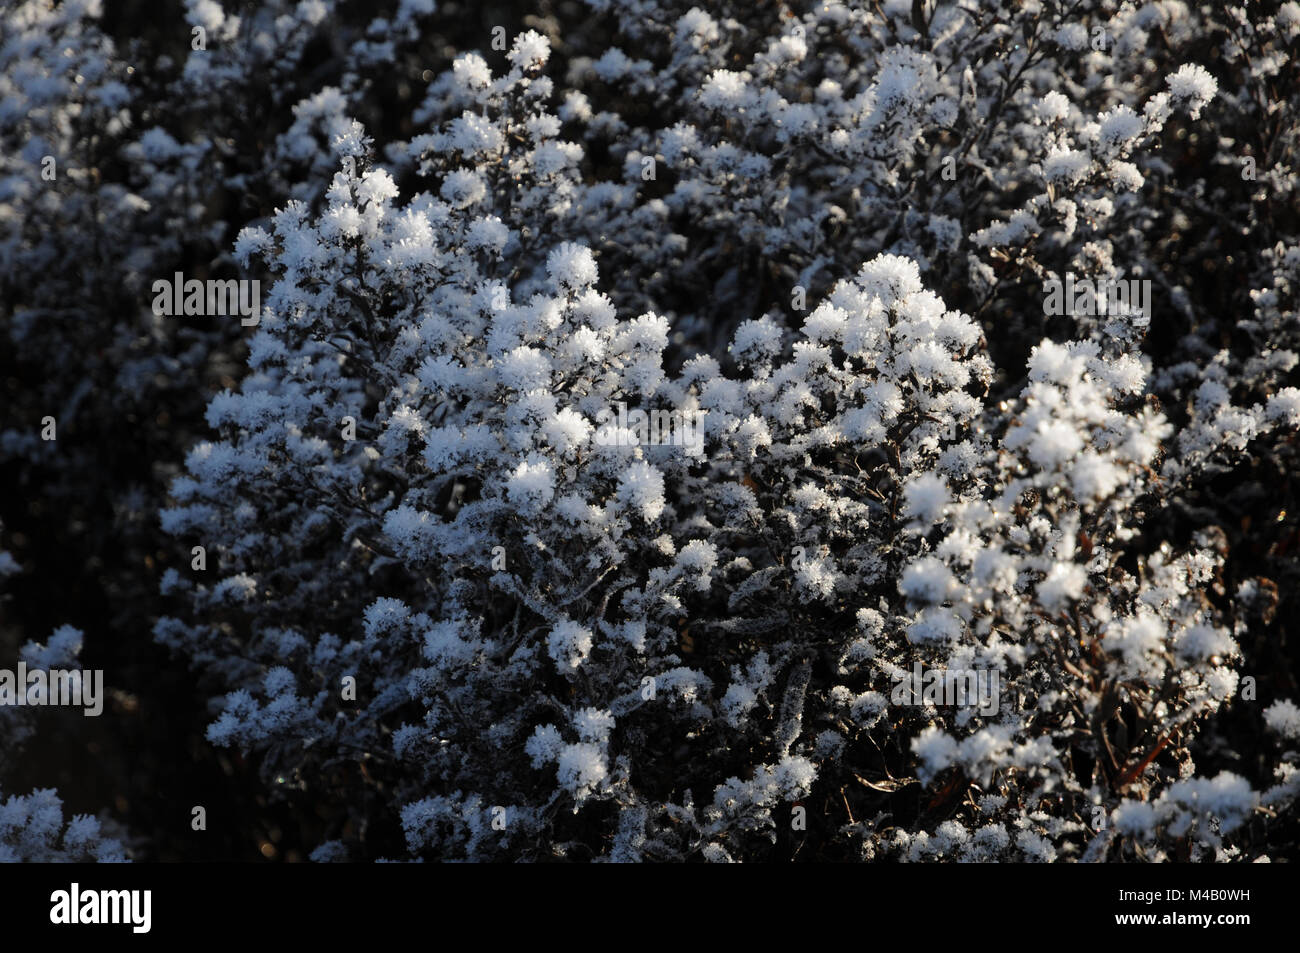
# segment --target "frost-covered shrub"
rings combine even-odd
[[[1118,268],[1151,279],[1156,266],[1148,249],[1171,210],[1151,196],[1170,187],[1170,169],[1152,150],[1171,115],[1198,116],[1217,89],[1213,75],[1183,58],[1196,55],[1220,28],[1214,11],[1177,3],[1129,4],[984,3],[973,9],[957,4],[814,4],[775,26],[762,12],[639,1],[591,2],[638,51],[638,59],[613,49],[584,65],[599,91],[613,90],[623,108],[654,116],[655,126],[631,125],[597,111],[587,136],[625,157],[629,176],[681,231],[660,255],[606,231],[611,255],[628,248],[627,264],[673,307],[707,290],[710,304],[682,309],[731,328],[736,311],[789,305],[792,285],[818,292],[881,250],[905,254],[921,263],[936,288],[960,297],[955,304],[1036,328],[1024,306],[1046,277],[1069,270],[1096,277]],[[642,156],[657,157],[664,182],[642,183]],[[1274,42],[1270,22],[1258,44]]]
[[[599,0],[476,34],[459,9],[416,0],[366,4],[190,2],[168,38],[133,38],[134,70],[99,26],[96,4],[26,2],[2,29],[0,246],[17,267],[5,274],[3,322],[17,365],[55,368],[40,389],[20,396],[1,436],[6,458],[40,462],[72,498],[110,445],[152,464],[113,505],[134,526],[183,457],[162,514],[165,607],[152,632],[218,689],[207,739],[256,753],[268,786],[332,818],[316,860],[368,857],[746,860],[788,855],[810,841],[820,857],[921,860],[1256,859],[1272,849],[1263,818],[1290,808],[1296,794],[1293,705],[1251,691],[1275,616],[1288,522],[1246,556],[1234,511],[1262,507],[1262,481],[1294,462],[1297,273],[1295,4],[1056,2],[799,4],[779,18],[761,5]],[[180,268],[264,282],[256,329],[151,315],[148,282]],[[906,702],[897,692],[918,668],[996,675],[991,706]],[[1222,755],[1224,716],[1277,736],[1276,779]],[[1072,283],[1147,283],[1136,315],[1051,296]],[[39,439],[44,414],[98,439],[71,447]],[[76,157],[55,184],[40,177],[45,152]]]
[[[0,794],[0,863],[31,862],[39,863],[79,862],[120,863],[127,860],[122,844],[117,840],[106,836],[99,821],[88,815],[77,815],[65,820],[62,803],[55,791],[43,789],[24,796]]]
[[[237,275],[229,247],[241,226],[294,194],[319,194],[319,178],[304,181],[290,152],[311,154],[312,128],[295,123],[292,106],[323,94],[321,79],[343,71],[354,94],[372,76],[394,66],[393,51],[367,50],[363,36],[377,9],[358,24],[342,24],[330,3],[286,3],[228,15],[215,3],[190,3],[147,24],[95,1],[26,0],[7,6],[0,23],[0,371],[0,470],[13,523],[40,537],[43,563],[31,571],[37,582],[12,597],[32,604],[70,592],[88,605],[101,588],[111,611],[89,638],[120,641],[100,656],[122,664],[108,676],[117,681],[150,656],[147,635],[156,613],[157,578],[148,569],[159,555],[156,513],[185,446],[203,429],[203,410],[213,393],[240,373],[244,354],[238,321],[158,315],[151,310],[153,281],[180,273],[199,279]],[[433,6],[416,0],[383,23],[408,41],[417,35],[412,22]],[[342,47],[321,53],[318,40],[327,35]],[[205,43],[192,38],[189,19],[206,30]]]
[[[157,637],[221,670],[236,686],[208,733],[213,742],[265,749],[267,770],[307,783],[339,750],[367,751],[397,794],[409,849],[437,856],[747,857],[764,848],[780,806],[809,797],[819,780],[837,786],[893,747],[919,783],[985,791],[973,815],[932,830],[854,821],[838,833],[862,855],[1049,859],[1102,853],[1110,828],[1090,819],[1116,809],[1147,851],[1192,829],[1210,847],[1251,814],[1258,797],[1243,780],[1220,775],[1204,795],[1147,768],[1235,690],[1237,646],[1202,593],[1221,562],[1210,533],[1189,553],[1137,553],[1138,574],[1119,565],[1143,512],[1159,503],[1152,475],[1172,426],[1143,400],[1146,372],[1129,335],[1085,327],[1081,341],[1035,347],[1021,396],[993,404],[981,329],[925,288],[915,261],[883,254],[831,289],[792,342],[769,316],[739,325],[725,367],[705,354],[666,374],[667,322],[652,313],[622,320],[602,293],[592,252],[561,242],[515,288],[490,274],[515,246],[481,244],[505,226],[481,215],[491,193],[448,175],[439,199],[422,192],[403,204],[389,175],[370,166],[359,126],[336,139],[341,164],[319,216],[294,203],[238,240],[239,255],[265,257],[275,278],[241,392],[219,395],[208,414],[223,439],[194,448],[163,527],[220,553],[221,576],[210,584],[172,572],[164,586],[189,598],[204,622],[160,621]],[[929,667],[997,670],[1004,688],[995,716],[891,705],[891,684],[917,661]],[[601,439],[600,415],[618,401],[703,424],[699,445]],[[1140,832],[1122,793],[1160,807]],[[1258,431],[1289,420],[1264,413]]]
[[[105,824],[91,815],[76,815],[65,822],[62,801],[54,789],[38,789],[26,795],[8,794],[0,787],[0,863],[21,862],[123,862],[127,860],[126,850],[119,837],[118,825],[112,822]],[[83,634],[72,626],[64,625],[55,630],[44,644],[29,641],[21,647],[17,658],[31,670],[78,670]],[[37,716],[33,708],[0,704],[0,781],[5,781],[24,748],[41,742],[34,738]],[[10,553],[0,549],[0,582],[6,584],[22,570]],[[7,658],[0,665],[11,678],[14,672]]]

